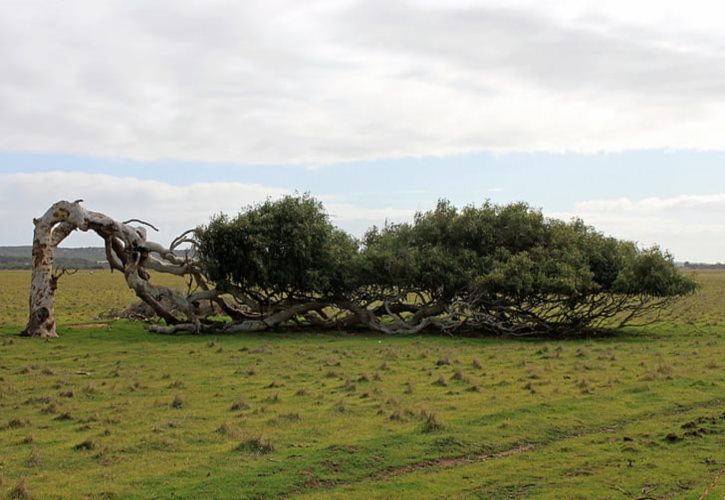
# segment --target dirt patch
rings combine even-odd
[[[110,326],[110,324],[108,323],[91,323],[89,324],[80,324],[70,325],[66,326],[66,328],[71,329],[95,329],[106,328]]]
[[[481,462],[493,459],[502,458],[530,451],[536,447],[532,444],[524,444],[514,448],[495,453],[490,453],[475,455],[471,455],[464,457],[456,457],[436,459],[384,470],[370,477],[369,479],[377,480],[386,479],[433,467],[442,468],[447,468]]]
[[[562,441],[600,432],[611,431],[630,423],[659,416],[675,415],[698,408],[707,408],[721,405],[721,399],[715,399],[678,407],[662,412],[647,412],[613,422],[614,426],[610,424],[603,427],[575,430],[556,439],[532,443],[526,443],[497,452],[493,452],[454,457],[447,457],[422,461],[403,466],[387,468],[376,472],[358,480],[346,481],[325,480],[309,481],[302,485],[303,491],[328,488],[345,484],[359,483],[365,481],[380,481],[415,472],[430,469],[446,469],[475,463],[504,458],[533,451],[538,448]],[[300,493],[299,489],[293,493]],[[720,475],[715,479],[719,480]]]

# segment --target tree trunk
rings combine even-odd
[[[32,260],[33,264],[29,302],[29,317],[27,325],[22,334],[35,337],[57,337],[54,303],[54,297],[57,286],[57,278],[53,273],[54,253],[56,246],[76,227],[72,220],[72,204],[68,202],[58,202],[51,207],[41,218],[33,220],[35,226],[32,250]]]
[[[41,218],[33,220],[35,225],[32,255],[33,263],[28,322],[22,334],[35,337],[57,337],[54,304],[54,296],[60,274],[54,274],[53,264],[55,248],[74,230],[86,231],[93,230],[106,242],[106,251],[110,267],[123,272],[128,286],[162,318],[169,324],[185,323],[192,324],[197,332],[200,326],[195,309],[193,297],[188,297],[166,287],[155,287],[150,284],[147,269],[184,276],[196,276],[199,287],[209,290],[193,261],[176,257],[173,248],[187,240],[177,238],[170,248],[146,240],[146,228],[130,226],[128,222],[119,222],[101,213],[84,210],[79,200],[72,203],[65,201],[56,202]],[[168,309],[164,304],[172,304],[172,309]]]

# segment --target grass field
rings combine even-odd
[[[604,338],[559,341],[424,336],[396,338],[369,335],[276,333],[214,337],[150,335],[141,324],[120,321],[101,328],[78,328],[74,323],[91,322],[100,311],[125,306],[132,298],[118,275],[96,271],[62,278],[58,299],[59,339],[47,341],[14,337],[24,324],[28,273],[0,271],[0,496],[91,498],[130,497],[208,497],[443,498],[724,498],[725,464],[725,272],[698,272],[702,290],[669,310],[661,324]]]
[[[88,322],[107,311],[124,309],[135,300],[134,292],[126,286],[123,274],[116,272],[112,273],[107,270],[82,270],[75,274],[61,277],[56,298],[57,319],[60,324]],[[0,270],[0,327],[24,325],[27,320],[28,310],[28,297],[30,285],[30,271],[20,270]],[[183,279],[171,275],[157,274],[152,278],[156,284],[184,289],[186,285]]]

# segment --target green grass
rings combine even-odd
[[[99,315],[112,309],[121,310],[125,308],[135,300],[134,292],[126,286],[123,275],[118,272],[111,273],[107,270],[81,270],[74,274],[61,277],[56,297],[57,320],[61,324],[79,323],[92,321]],[[24,325],[27,319],[28,309],[28,298],[31,276],[30,270],[0,270],[0,327]],[[183,279],[172,275],[154,274],[152,280],[155,284],[174,287],[182,290],[186,287]]]
[[[20,310],[8,313],[14,320],[0,326],[0,498],[22,487],[34,497],[248,497],[301,496],[333,498],[450,497],[479,498],[614,498],[669,497],[698,498],[709,488],[709,498],[724,498],[725,479],[715,480],[725,467],[725,385],[725,273],[700,273],[703,291],[667,312],[663,324],[604,338],[561,341],[434,337],[393,338],[371,335],[273,333],[211,337],[150,335],[137,323],[119,321],[102,328],[82,330],[59,326],[61,338],[50,341],[14,337],[24,319]],[[98,306],[77,284],[75,300],[86,305],[69,312],[58,303],[60,325],[88,321],[112,300]],[[107,274],[97,273],[82,278],[102,290],[112,287]],[[8,297],[8,276],[0,272],[0,290]],[[123,292],[105,290],[119,302]]]

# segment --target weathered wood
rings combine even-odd
[[[131,221],[149,225],[134,218],[125,222],[119,222],[104,214],[86,210],[79,200],[75,202],[60,201],[51,206],[42,217],[34,220],[33,263],[29,301],[29,319],[22,334],[35,337],[57,337],[54,302],[57,279],[53,270],[55,248],[73,231],[95,231],[104,241],[110,267],[123,272],[128,286],[162,318],[170,325],[181,324],[192,325],[191,329],[197,331],[201,328],[194,303],[199,297],[188,297],[166,287],[154,287],[149,281],[148,269],[181,276],[190,275],[198,282],[205,280],[193,261],[180,258],[171,250],[155,242],[148,241],[145,227],[128,225]],[[204,281],[201,286],[208,289]]]
[[[53,275],[54,251],[58,244],[77,227],[77,220],[73,219],[73,204],[66,202],[58,202],[48,209],[42,217],[33,220],[35,226],[32,250],[32,263],[31,290],[29,300],[29,319],[23,334],[31,336],[44,337],[57,337],[54,303],[55,287],[55,281]]]

